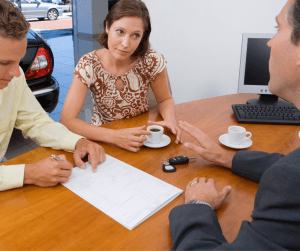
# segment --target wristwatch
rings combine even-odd
[[[212,206],[208,203],[203,201],[197,200],[193,199],[195,200],[191,200],[185,203],[186,204],[201,204],[206,205],[213,209],[214,210]]]

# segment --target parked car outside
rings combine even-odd
[[[69,2],[68,5],[65,1],[61,0],[41,0],[42,2],[47,3],[51,3],[61,5],[61,6],[63,10],[63,12],[71,12],[72,8],[71,9],[71,5]]]
[[[50,20],[55,20],[59,17],[57,16],[62,16],[63,12],[63,10],[61,6],[56,4],[50,3],[46,3],[35,0],[21,0],[21,6],[22,12],[27,19],[30,18],[37,18],[40,20],[47,18]]]
[[[27,45],[27,50],[25,56],[20,60],[20,65],[24,72],[27,83],[29,87],[45,111],[51,113],[55,108],[58,102],[59,94],[59,85],[55,78],[52,75],[53,70],[54,66],[54,59],[53,54],[51,49],[45,41],[36,33],[30,29],[27,35],[28,44]]]
[[[61,5],[63,5],[63,1],[61,0],[41,0],[42,2],[47,3],[51,3]]]

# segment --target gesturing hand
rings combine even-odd
[[[125,129],[114,130],[113,133],[113,139],[112,143],[119,147],[127,150],[133,152],[138,152],[143,144],[143,142],[147,140],[147,136],[142,136],[142,137],[139,135],[151,135],[151,132],[145,130],[146,126],[140,126],[142,127],[138,127]]]
[[[63,161],[58,161],[50,157],[47,158],[35,163],[31,164],[26,164],[24,174],[24,184],[33,184],[42,187],[47,187],[54,186],[61,182],[67,182],[72,172],[73,167],[71,163],[67,161],[65,155],[59,155],[58,157]]]
[[[202,178],[195,178],[191,181],[189,183],[186,187],[185,196],[185,202],[187,202],[191,200],[199,200],[205,202],[209,204],[213,207],[214,210],[219,209],[222,205],[227,197],[230,193],[232,189],[232,187],[231,186],[227,186],[223,188],[221,192],[218,192],[215,186],[214,180],[212,179],[208,179],[204,177],[200,177]]]
[[[94,172],[96,172],[98,163],[104,162],[106,158],[105,152],[103,148],[103,147],[96,143],[90,141],[84,138],[78,140],[75,147],[75,151],[73,156],[74,158],[75,165],[80,167],[83,169],[87,168],[86,167],[85,163],[82,161],[82,157],[83,159],[88,153],[88,161],[92,166],[93,173]]]
[[[180,128],[176,125],[176,121],[148,121],[148,124],[151,125],[158,125],[164,127],[164,128],[168,128],[176,137],[175,143],[178,144],[178,143],[182,143],[181,132]]]
[[[180,121],[179,123],[179,127],[193,137],[198,141],[199,145],[196,145],[188,142],[184,143],[185,147],[194,151],[200,155],[203,158],[207,160],[224,166],[228,168],[232,168],[232,163],[233,157],[235,153],[226,150],[221,147],[215,142],[207,135],[204,133],[197,127],[190,124],[189,123]]]

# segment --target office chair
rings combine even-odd
[[[154,93],[153,92],[151,88],[152,87],[149,87],[148,94],[148,98],[149,110],[152,110],[157,109],[157,104]],[[166,72],[168,87],[171,94],[172,95],[171,85],[170,82],[167,70],[167,69],[166,67]]]

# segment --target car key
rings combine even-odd
[[[162,168],[164,172],[175,172],[177,170],[175,166],[171,165],[166,159],[163,164],[163,168]]]
[[[172,165],[179,165],[186,164],[193,161],[196,161],[196,157],[189,158],[186,156],[177,156],[169,159],[169,163]]]

